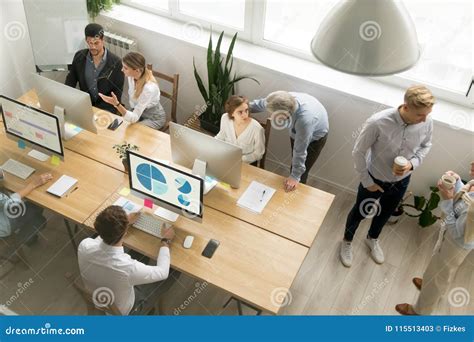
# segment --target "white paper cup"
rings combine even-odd
[[[403,170],[408,164],[408,160],[405,157],[401,156],[397,156],[394,160],[393,167],[393,171],[395,172],[399,172]]]
[[[448,189],[452,189],[454,186],[456,182],[456,178],[454,176],[450,175],[443,175],[441,178],[442,183],[445,188]]]

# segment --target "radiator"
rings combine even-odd
[[[137,47],[137,43],[135,39],[128,38],[114,33],[105,31],[104,34],[105,43],[105,47],[122,59],[128,52],[138,51]]]

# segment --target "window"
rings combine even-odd
[[[325,0],[317,1],[299,0],[295,1],[267,0],[266,5],[263,40],[275,43],[295,49],[310,55],[310,44],[312,39],[316,33],[319,25],[327,13],[339,0]]]
[[[150,8],[163,11],[169,11],[169,9],[168,0],[129,0],[128,2],[130,5],[145,9],[146,8]]]
[[[413,68],[399,75],[400,76],[434,85],[449,90],[465,93],[471,81],[472,75],[473,48],[472,44],[473,40],[472,23],[473,18],[472,11],[472,4],[470,0],[454,0],[450,1],[436,0],[412,0],[404,2],[414,21],[417,29],[418,37],[422,50],[422,55],[417,65]]]
[[[181,0],[178,2],[179,6],[179,12],[185,15],[198,18],[207,21],[211,23],[215,23],[234,28],[240,30],[244,30],[245,0],[227,0],[223,1],[209,0],[204,1],[188,0]]]
[[[231,35],[233,29],[239,31],[239,38],[248,40],[257,45],[261,45],[316,62],[310,51],[310,43],[323,19],[339,0],[164,0],[121,0],[127,4],[142,8],[186,22],[196,22],[203,27],[213,26],[215,31],[225,30]],[[404,0],[405,5],[415,23],[422,52],[420,60],[416,66],[403,73],[382,79],[402,86],[415,82],[424,83],[441,92],[452,95],[447,97],[463,103],[464,97],[472,78],[473,50],[472,44],[473,38],[472,26],[473,14],[471,0]]]

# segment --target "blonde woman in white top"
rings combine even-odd
[[[122,71],[127,78],[129,101],[131,110],[128,110],[122,105],[113,92],[110,97],[99,93],[99,96],[106,102],[113,105],[126,121],[133,123],[139,122],[144,125],[158,130],[164,126],[166,122],[166,114],[160,103],[160,92],[157,81],[150,70],[146,68],[146,62],[144,56],[136,52],[130,52],[122,59]]]
[[[265,139],[264,130],[260,123],[249,116],[249,103],[248,99],[242,96],[232,95],[226,102],[225,107],[226,113],[222,115],[220,125],[220,131],[215,138],[234,144],[242,148],[242,160],[247,163],[257,166],[257,161],[260,160],[265,152]]]

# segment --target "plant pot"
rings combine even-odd
[[[129,174],[127,173],[129,173],[128,161],[125,157],[125,159],[122,159],[122,165],[123,163],[125,173]]]
[[[220,129],[220,125],[218,124],[216,125],[215,123],[211,122],[208,121],[201,117],[199,117],[200,125],[201,128],[213,134],[213,135],[217,135],[218,134]]]

